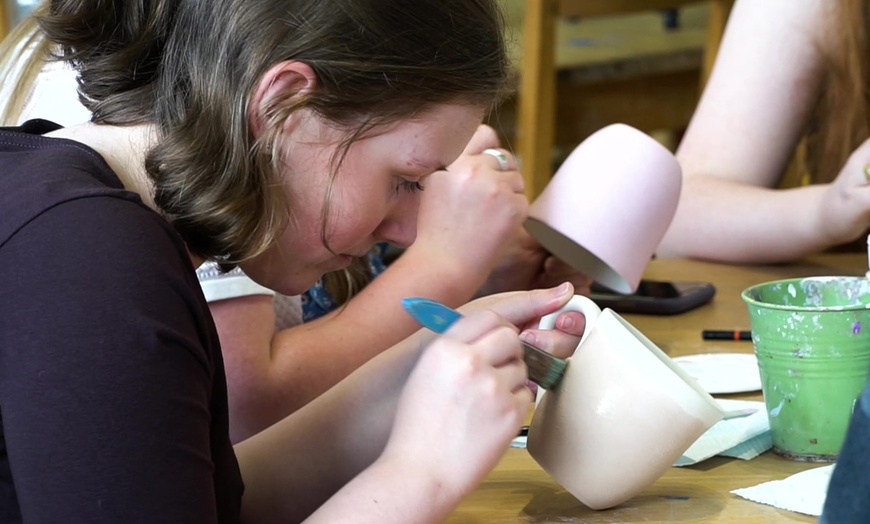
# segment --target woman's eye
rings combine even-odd
[[[415,193],[419,191],[423,191],[424,187],[420,181],[413,181],[402,179],[396,189],[397,194],[401,188],[410,193]]]

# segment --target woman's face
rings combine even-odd
[[[393,124],[351,145],[337,170],[328,199],[329,205],[324,237],[332,253],[323,242],[324,223],[323,214],[332,166],[331,162],[347,132],[330,127],[309,113],[296,118],[284,137],[284,186],[291,215],[291,222],[276,245],[260,256],[241,265],[245,273],[260,284],[284,294],[301,294],[326,273],[347,267],[355,257],[362,257],[376,242],[388,242],[405,248],[414,241],[420,196],[418,188],[430,174],[447,166],[458,157],[480,123],[484,112],[482,108],[468,105],[452,104],[436,106],[420,116]]]

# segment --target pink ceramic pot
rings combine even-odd
[[[638,130],[623,124],[614,124],[597,131],[580,144],[564,162],[540,196],[532,203],[525,227],[548,251],[601,284],[622,293],[630,293],[636,290],[645,269],[674,216],[679,198],[682,180],[681,169],[674,155],[652,138]]]

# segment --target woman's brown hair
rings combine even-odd
[[[816,117],[808,135],[807,169],[813,182],[820,183],[829,182],[836,178],[851,153],[870,135],[870,40],[867,35],[870,24],[870,3],[866,0],[841,0],[831,4],[834,20],[828,36],[833,44],[825,54],[827,76],[824,80],[823,94],[816,111]]]
[[[232,263],[254,256],[271,245],[290,219],[278,174],[276,150],[283,122],[294,112],[304,107],[347,132],[346,146],[386,124],[415,116],[435,104],[457,102],[490,105],[503,95],[509,67],[503,39],[501,14],[493,0],[52,0],[48,13],[39,19],[42,27],[59,48],[59,56],[71,62],[80,73],[79,93],[97,123],[124,125],[152,122],[159,126],[160,138],[146,159],[146,168],[154,183],[154,199],[196,255]],[[318,77],[318,88],[307,98],[270,100],[265,110],[270,127],[263,141],[255,141],[248,124],[247,109],[254,86],[270,66],[284,60],[299,60],[311,66]]]

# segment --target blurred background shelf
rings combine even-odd
[[[696,106],[704,80],[710,71],[733,0],[501,0],[508,19],[511,56],[518,71],[516,96],[502,104],[490,117],[489,122],[498,130],[507,146],[520,156],[529,196],[537,195],[566,155],[589,134],[611,123],[620,122],[634,126],[654,136],[670,149],[674,149]]]
[[[24,17],[35,7],[39,0],[0,0],[0,39],[4,38],[15,24],[19,22]]]
[[[530,198],[538,195],[565,156],[591,133],[611,123],[623,122],[651,134],[671,150],[675,149],[697,103],[704,80],[710,72],[733,0],[500,0],[507,16],[509,50],[517,72],[515,94],[494,110],[487,120],[500,133],[504,145],[519,155]],[[38,0],[0,0],[0,35],[5,36],[9,29],[35,6]]]

